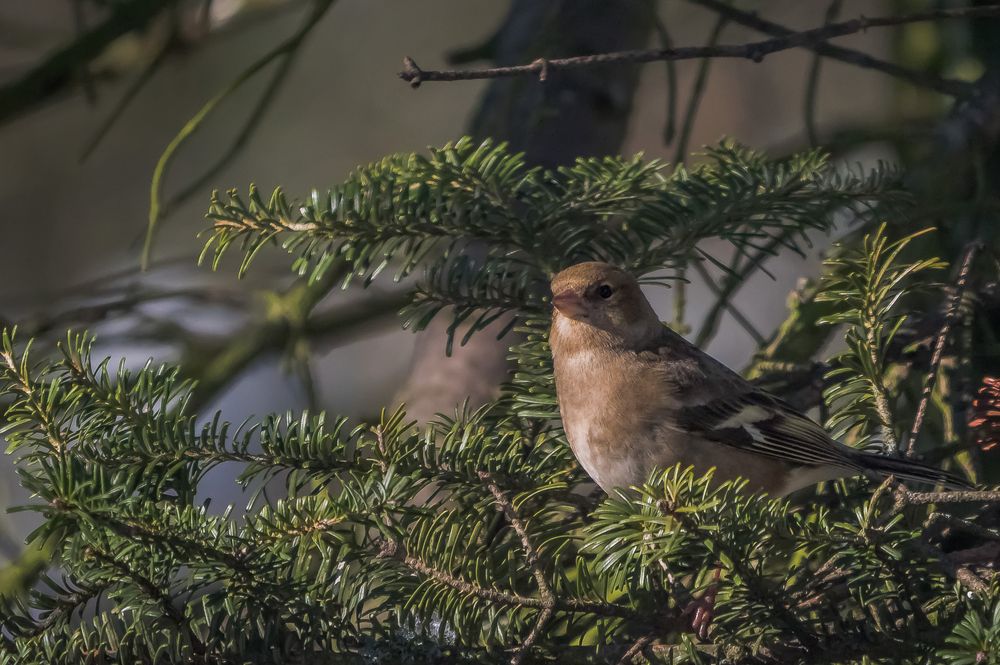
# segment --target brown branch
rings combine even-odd
[[[932,512],[925,522],[924,527],[925,534],[931,529],[938,526],[944,526],[976,536],[990,540],[1000,541],[1000,532],[994,529],[987,528],[975,523],[949,514],[938,512]]]
[[[531,541],[525,525],[517,513],[512,503],[492,478],[488,472],[480,471],[477,476],[484,482],[508,521],[520,539],[525,555],[525,559],[536,581],[540,595],[546,604],[545,608],[540,612],[532,629],[511,660],[511,665],[520,665],[531,646],[538,640],[545,626],[552,617],[556,597],[539,563],[538,553]]]
[[[953,562],[960,563],[969,563],[995,565],[1000,557],[1000,543],[995,542],[991,542],[980,545],[960,550],[949,552],[948,556]]]
[[[974,572],[966,566],[952,560],[949,555],[945,554],[925,541],[919,539],[916,543],[917,548],[927,556],[937,558],[947,574],[961,583],[965,588],[974,593],[979,594],[988,592],[988,585]]]
[[[955,579],[972,593],[981,594],[987,592],[989,588],[985,581],[965,564],[969,562],[962,556],[966,551],[945,553],[927,541],[927,528],[939,519],[932,514],[925,525],[924,532],[920,538],[915,540],[915,545],[924,555],[938,560],[946,574]],[[1000,491],[961,491],[939,492],[912,492],[900,483],[894,491],[895,499],[890,515],[897,514],[908,505],[921,505],[931,503],[966,502],[993,502],[1000,501]],[[981,548],[973,548],[976,552]]]
[[[743,44],[620,51],[583,56],[552,59],[539,58],[529,64],[473,70],[423,70],[408,56],[403,59],[404,70],[398,76],[415,88],[425,81],[446,81],[490,79],[528,75],[538,76],[544,82],[552,71],[601,65],[629,64],[709,58],[736,58],[761,62],[767,55],[795,48],[812,48],[830,39],[860,32],[869,28],[895,26],[911,23],[947,19],[981,17],[1000,17],[1000,5],[938,10],[904,15],[871,18],[861,17],[800,32],[792,32],[771,39]],[[947,83],[948,94],[965,97],[971,90],[971,84]]]
[[[906,457],[912,457],[915,452],[915,445],[923,423],[930,398],[933,392],[945,348],[951,328],[958,318],[963,295],[967,284],[972,263],[979,246],[978,240],[966,247],[957,280],[950,298],[943,324],[936,338],[929,368],[924,378],[921,397],[907,443],[905,453]]]
[[[975,85],[960,80],[943,78],[908,68],[876,58],[860,51],[823,42],[802,46],[816,54],[866,69],[871,69],[908,82],[919,87],[930,89],[954,97],[967,97],[971,95]],[[796,33],[791,29],[760,17],[755,13],[743,11],[731,6],[720,0],[688,0],[691,2],[724,16],[734,22],[774,37],[784,37]],[[943,16],[938,18],[952,18]]]

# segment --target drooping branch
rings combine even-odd
[[[332,6],[335,0],[316,0],[306,19],[294,33],[252,63],[225,87],[203,105],[170,141],[161,155],[154,169],[150,189],[150,200],[149,215],[141,262],[144,269],[149,266],[154,235],[158,224],[164,215],[164,204],[162,194],[165,179],[176,153],[192,134],[198,130],[219,105],[273,62],[292,60],[312,31]],[[259,106],[251,115],[246,125],[230,149],[230,155],[234,153],[246,139],[245,133],[253,129],[268,104],[277,83],[272,82],[262,97],[263,108]],[[208,172],[212,172],[217,167],[213,165]]]
[[[760,63],[767,55],[795,48],[812,48],[831,39],[864,31],[870,28],[895,26],[918,22],[963,18],[1000,17],[1000,5],[946,9],[895,16],[869,18],[861,17],[800,32],[793,32],[767,40],[736,45],[725,45],[652,49],[623,51],[554,59],[539,58],[529,64],[473,70],[422,70],[410,56],[403,59],[404,68],[398,76],[415,88],[425,81],[450,81],[488,79],[533,75],[544,81],[552,71],[602,65],[636,64],[660,61],[671,61],[708,58],[724,58],[747,59]],[[966,96],[973,90],[970,84],[946,84],[949,95]]]

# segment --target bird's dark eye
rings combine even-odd
[[[598,287],[597,293],[601,298],[606,299],[610,297],[614,293],[614,289],[609,285],[605,284]]]

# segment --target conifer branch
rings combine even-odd
[[[694,258],[706,238],[732,243],[737,273],[758,269],[769,254],[806,247],[806,233],[825,230],[845,211],[896,222],[908,203],[891,168],[866,173],[836,169],[817,151],[777,161],[729,143],[710,149],[706,165],[672,172],[640,159],[587,159],[555,172],[531,168],[503,146],[464,140],[427,154],[396,155],[359,170],[329,192],[295,202],[282,194],[215,197],[208,255],[238,250],[244,270],[265,245],[275,244],[293,255],[293,268],[307,278],[282,297],[274,332],[301,336],[320,315],[312,308],[336,281],[369,284],[391,265],[400,277],[423,270],[405,311],[414,328],[445,310],[475,334],[499,313],[510,317],[522,340],[513,351],[518,371],[499,401],[415,428],[402,408],[383,412],[376,423],[350,428],[347,418],[293,412],[236,425],[195,415],[195,396],[174,367],[117,365],[91,358],[89,336],[70,334],[56,359],[36,364],[5,334],[0,369],[8,411],[3,433],[23,468],[22,481],[43,521],[31,542],[58,542],[59,584],[40,577],[24,600],[4,601],[0,665],[61,663],[82,653],[124,661],[227,662],[240,658],[360,662],[457,657],[525,662],[538,652],[564,664],[602,657],[713,655],[734,663],[837,662],[868,656],[918,661],[945,648],[980,648],[962,632],[969,621],[987,622],[980,605],[1000,549],[1000,534],[979,516],[945,517],[947,503],[1000,503],[995,491],[899,494],[892,506],[887,482],[868,499],[863,484],[847,480],[797,506],[748,492],[744,480],[721,483],[679,467],[663,470],[633,492],[604,498],[594,495],[558,426],[548,329],[547,277],[567,263],[589,258],[611,260],[640,272],[677,269]],[[902,324],[895,303],[920,284],[914,273],[940,264],[932,258],[907,263],[880,230],[860,251],[838,254],[822,293],[836,304],[829,322],[849,324],[848,351],[832,365],[848,379],[831,382],[833,415],[866,435],[879,421],[872,390],[890,385],[885,368],[902,362],[891,336]],[[237,485],[247,490],[283,484],[281,500],[256,492],[244,511],[195,508],[209,470],[229,461],[241,467]],[[682,580],[699,581],[722,565],[711,645],[695,645],[687,633]],[[761,362],[788,384],[815,388],[828,365],[811,355],[798,362]],[[962,550],[936,545],[942,524],[962,538]],[[75,618],[97,588],[104,589],[99,613]],[[474,262],[459,255],[471,241],[494,249]],[[950,577],[975,592],[954,597]],[[53,429],[67,443],[55,451],[47,433]]]
[[[167,619],[177,628],[183,631],[187,637],[191,645],[193,656],[198,659],[203,659],[206,653],[206,648],[204,644],[196,634],[187,618],[174,605],[174,599],[150,579],[141,573],[132,569],[129,565],[117,559],[111,554],[103,551],[96,547],[90,547],[86,553],[105,565],[113,569],[132,582],[160,607],[163,616]]]
[[[639,616],[629,608],[611,603],[605,603],[571,598],[565,599],[552,596],[548,598],[525,596],[493,588],[485,588],[464,580],[432,567],[412,555],[398,557],[399,545],[386,541],[381,546],[377,555],[384,558],[398,559],[408,568],[420,574],[433,579],[462,593],[470,594],[497,604],[568,613],[588,613],[600,616],[639,620]]]
[[[759,576],[749,568],[741,553],[734,551],[711,530],[703,528],[690,519],[686,513],[677,510],[668,500],[663,499],[657,502],[657,508],[665,516],[672,518],[687,531],[701,539],[710,541],[726,556],[733,571],[740,576],[743,584],[771,607],[777,618],[798,640],[806,650],[815,651],[818,645],[816,637],[795,615],[781,598],[766,588]]]
[[[520,539],[526,563],[532,572],[541,597],[545,606],[539,614],[532,629],[511,661],[511,665],[519,665],[540,636],[552,616],[557,599],[539,563],[539,555],[528,534],[526,527],[509,499],[494,481],[488,472],[479,472],[479,478],[484,482],[508,521]]]

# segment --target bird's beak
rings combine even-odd
[[[582,318],[586,313],[585,305],[582,298],[577,294],[571,291],[564,291],[554,295],[552,301],[555,308],[563,315],[571,319],[575,319]]]

